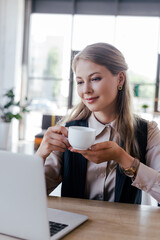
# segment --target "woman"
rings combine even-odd
[[[127,65],[123,56],[120,51],[113,46],[105,43],[97,43],[88,46],[74,57],[73,64],[73,71],[75,72],[77,85],[77,92],[81,99],[81,103],[73,109],[69,117],[65,120],[66,126],[59,125],[49,128],[46,132],[37,153],[40,156],[44,159],[46,180],[48,194],[62,181],[62,196],[83,198],[141,204],[141,190],[146,191],[160,203],[160,132],[155,122],[149,122],[139,118],[131,113],[131,97],[126,73],[127,69]],[[96,140],[94,145],[89,150],[76,150],[71,147],[67,139],[68,133],[68,127],[72,125],[88,126],[97,129]]]

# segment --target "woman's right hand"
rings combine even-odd
[[[52,151],[58,151],[63,152],[70,147],[70,145],[67,138],[68,136],[68,131],[66,127],[62,126],[55,126],[53,127],[49,127],[45,133],[43,137],[42,141],[36,153],[36,155],[38,155],[44,159],[45,162],[45,160]]]

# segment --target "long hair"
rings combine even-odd
[[[113,75],[117,75],[119,72],[123,72],[125,75],[125,81],[123,85],[123,89],[118,92],[116,107],[116,130],[119,132],[121,140],[124,144],[124,148],[129,154],[133,153],[134,157],[139,157],[139,153],[138,146],[137,142],[135,138],[134,129],[136,126],[136,122],[132,112],[131,97],[131,93],[126,73],[128,67],[122,54],[118,49],[111,45],[106,43],[94,43],[96,44],[89,45],[76,55],[73,60],[72,64],[72,68],[75,73],[77,64],[80,59],[87,60],[91,61],[97,64],[105,66]],[[91,112],[82,101],[78,105],[73,108],[71,112],[65,120],[65,121],[69,121],[77,119],[85,119],[89,117]]]

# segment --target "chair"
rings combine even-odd
[[[43,115],[42,120],[42,131],[39,133],[35,135],[34,144],[34,150],[36,151],[39,147],[42,141],[43,137],[45,133],[48,128],[48,127],[53,126],[63,117],[61,116],[47,115]]]

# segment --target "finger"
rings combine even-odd
[[[78,150],[71,148],[71,151],[76,152],[81,154],[88,160],[97,164],[98,164],[105,161],[111,160],[110,151],[111,148],[98,150],[99,151],[95,151],[88,149],[90,150],[81,151],[83,150]]]
[[[67,148],[70,147],[69,141],[68,140],[65,136],[57,134],[53,134],[55,135],[51,135],[51,137],[49,138],[54,139],[65,144]]]
[[[59,126],[57,125],[53,127],[49,127],[48,130],[54,133],[58,133],[65,136],[66,137],[68,137],[68,130],[66,127],[62,126]]]
[[[60,133],[56,133],[58,132],[54,133],[56,132],[52,130],[54,129],[49,129],[45,135],[45,138],[48,139],[49,142],[49,139],[55,139],[59,141],[64,143],[67,147],[67,148],[71,146],[70,145],[68,141],[67,137],[66,137]]]
[[[66,151],[66,147],[65,149],[58,146],[54,146],[52,147],[52,151],[54,151],[65,152]]]
[[[50,139],[52,138],[48,139],[47,143],[50,145],[55,146],[57,148],[58,147],[59,149],[59,147],[65,150],[68,148],[65,143],[56,139]]]
[[[48,148],[50,152],[54,151],[65,152],[66,148],[62,147],[58,145],[56,145],[48,144]]]
[[[108,161],[116,159],[115,158],[115,150],[114,152],[113,148],[109,148],[100,150],[94,152],[94,154],[90,155],[87,156],[87,158],[88,160],[96,163],[97,164],[99,163]]]
[[[78,153],[83,155],[84,157],[90,161],[92,161],[93,158],[96,158],[95,153],[97,156],[97,153],[96,152],[89,149],[87,150],[78,150],[71,147],[68,149],[72,152]]]
[[[91,150],[96,151],[98,151],[104,149],[108,149],[113,147],[113,142],[111,141],[106,141],[104,142],[98,143],[91,146]]]
[[[69,149],[70,151],[82,154],[83,155],[87,155],[89,151],[90,152],[92,151],[89,149],[85,150],[81,150],[75,149],[71,146]]]

